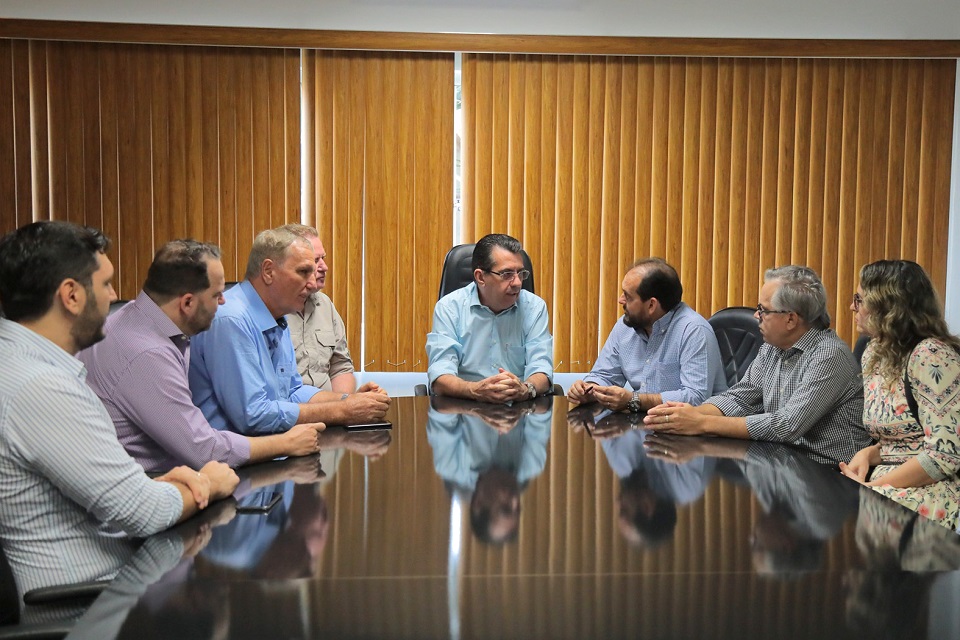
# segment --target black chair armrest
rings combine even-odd
[[[55,603],[67,600],[93,600],[103,591],[110,582],[109,580],[85,582],[67,585],[59,585],[34,589],[24,594],[23,598],[24,604],[35,605]]]
[[[552,388],[552,392],[551,390],[552,395],[557,396],[561,396],[565,395],[563,389],[561,385],[555,383]]]
[[[63,638],[70,633],[74,625],[74,621],[69,621],[31,624],[23,625],[17,625],[5,627],[0,627],[0,640],[58,640]]]

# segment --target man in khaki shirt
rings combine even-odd
[[[305,384],[309,384],[325,390],[348,394],[356,391],[356,381],[354,375],[354,367],[347,344],[344,323],[329,297],[321,291],[324,287],[327,268],[325,261],[326,253],[315,229],[306,225],[288,224],[284,228],[308,240],[313,247],[317,269],[317,282],[319,290],[307,298],[304,309],[300,312],[287,315],[287,320],[297,360],[297,366]]]

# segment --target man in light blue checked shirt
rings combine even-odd
[[[625,274],[619,300],[624,312],[612,330],[590,374],[571,386],[567,399],[578,404],[597,402],[608,409],[641,413],[668,400],[698,405],[713,394],[727,389],[715,332],[707,321],[682,301],[682,285],[675,269],[660,258],[645,258],[637,261]]]

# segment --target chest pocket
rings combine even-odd
[[[327,372],[329,369],[330,360],[337,343],[336,335],[333,331],[325,330],[316,330],[313,335],[311,340],[311,344],[304,345],[306,354],[309,359],[309,369],[313,371]]]

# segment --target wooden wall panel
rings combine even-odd
[[[861,264],[889,256],[915,259],[928,270],[942,294],[945,285],[952,128],[956,60],[711,59],[467,54],[463,62],[465,135],[464,158],[464,242],[494,231],[518,236],[533,257],[538,292],[551,308],[557,371],[588,370],[620,310],[615,304],[623,272],[635,258],[657,254],[672,263],[682,275],[685,301],[705,316],[730,305],[754,305],[765,268],[799,262],[815,268],[824,279],[835,329],[848,342],[855,338],[849,303]],[[520,191],[537,197],[514,198]]]
[[[2,40],[0,50],[6,75],[0,75],[0,82],[12,89],[0,97],[0,198],[5,204],[0,215],[0,234],[35,219],[63,219],[103,228],[114,241],[110,255],[117,269],[116,286],[121,298],[136,296],[157,247],[168,240],[187,236],[221,244],[228,281],[241,278],[252,238],[260,230],[300,219],[299,104],[299,50],[221,49],[215,48]]]
[[[426,371],[425,338],[430,329],[443,258],[450,247],[452,232],[453,176],[453,55],[418,54],[304,51],[304,104],[312,105],[308,118],[308,165],[314,177],[306,185],[307,218],[315,220],[331,261],[327,288],[344,320],[355,359],[359,364],[362,329],[366,345],[363,366],[370,371]]]

